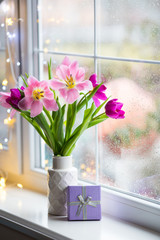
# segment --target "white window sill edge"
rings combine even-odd
[[[104,214],[101,221],[77,221],[71,222],[67,221],[67,218],[48,215],[47,210],[47,197],[44,195],[30,191],[25,189],[21,190],[15,187],[11,187],[6,190],[6,194],[5,198],[1,197],[0,199],[1,211],[1,218],[0,223],[5,225],[11,228],[27,234],[38,239],[55,239],[59,240],[72,239],[79,240],[84,239],[91,240],[104,240],[108,239],[113,240],[122,240],[134,239],[139,240],[143,239],[148,240],[160,240],[160,234],[151,230],[138,226],[131,224],[109,216]],[[110,201],[108,205],[110,208]]]

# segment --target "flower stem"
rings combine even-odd
[[[43,110],[48,118],[50,122],[51,125],[53,121],[53,120],[49,111],[48,112],[44,106],[43,109]]]

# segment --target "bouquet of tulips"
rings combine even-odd
[[[108,118],[123,119],[125,113],[122,109],[123,104],[119,102],[115,99],[109,100],[105,94],[106,86],[102,83],[98,84],[96,74],[91,75],[89,79],[85,80],[85,69],[79,66],[77,61],[71,62],[69,58],[65,57],[61,64],[56,68],[56,76],[52,78],[51,64],[51,60],[48,64],[48,70],[49,80],[39,81],[34,77],[26,75],[27,76],[27,80],[22,76],[25,87],[10,89],[10,93],[4,92],[0,92],[0,105],[7,108],[11,108],[11,118],[13,118],[15,112],[19,112],[36,130],[48,146],[52,149],[55,156],[70,156],[74,148],[77,141],[83,132],[87,129],[106,120]],[[80,124],[77,127],[76,118],[77,114],[82,108],[83,114],[83,118]],[[64,104],[61,104],[60,98],[64,99]],[[99,114],[101,112],[103,107],[104,109],[103,113]]]

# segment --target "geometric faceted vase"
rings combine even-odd
[[[67,187],[71,185],[73,186],[77,185],[77,169],[74,167],[72,167],[72,157],[70,156],[61,156],[57,157],[53,157],[53,169],[49,169],[48,172],[48,213],[53,215],[66,216],[67,214]]]

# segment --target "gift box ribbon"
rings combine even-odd
[[[91,201],[92,197],[91,196],[87,196],[86,198],[86,188],[84,185],[82,188],[82,195],[78,195],[78,197],[79,201],[73,202],[69,202],[68,205],[71,206],[78,205],[78,209],[77,210],[76,215],[79,216],[83,208],[83,220],[86,220],[87,218],[87,205],[89,205],[93,207],[96,207],[98,203],[99,205],[100,203],[100,201]]]

